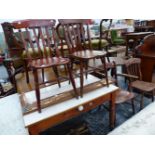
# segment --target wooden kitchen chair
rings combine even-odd
[[[35,87],[37,102],[38,111],[41,112],[41,108],[40,89],[40,85],[45,85],[43,84],[54,82],[52,81],[47,81],[39,82],[38,77],[38,71],[39,69],[43,70],[46,68],[52,68],[55,72],[58,83],[60,87],[60,80],[63,78],[58,74],[58,70],[57,68],[62,65],[66,66],[69,75],[69,79],[71,82],[74,89],[74,91],[76,98],[78,98],[78,94],[76,88],[73,76],[72,75],[72,71],[70,68],[70,60],[67,58],[62,58],[60,54],[58,48],[58,44],[55,37],[56,36],[55,25],[55,20],[30,20],[28,21],[24,20],[26,21],[15,22],[17,23],[12,23],[14,30],[18,30],[26,52],[27,52],[27,56],[26,59],[28,67],[33,71]],[[33,54],[34,54],[40,55],[36,58],[32,58],[30,54],[29,55],[29,51],[30,47]],[[23,30],[25,33],[25,35],[22,34]],[[38,33],[39,35],[41,37],[38,37]],[[33,41],[35,38],[35,42]]]
[[[155,85],[154,83],[142,81],[141,66],[141,59],[139,58],[129,58],[131,59],[127,60],[125,64],[127,73],[128,74],[129,84],[129,88],[130,90],[134,88],[134,89],[138,90],[141,94],[140,110],[141,109],[142,109],[144,105],[143,104],[143,98],[145,94],[150,94],[152,98],[152,103],[154,100],[154,95]],[[147,65],[146,68],[147,70]]]
[[[113,81],[115,85],[119,87],[119,89],[116,93],[116,97],[115,102],[116,106],[118,106],[122,104],[130,104],[132,108],[132,113],[135,114],[135,102],[134,104],[135,95],[134,93],[124,89],[119,86],[118,76],[120,76],[120,74],[118,74],[117,69],[116,63],[114,61],[112,62],[114,67],[112,67],[116,70],[115,71],[113,75]],[[108,107],[104,105],[102,105],[103,107],[109,111],[109,107]],[[122,73],[121,76],[123,76]]]
[[[135,94],[133,92],[126,90],[122,88],[121,88],[117,91],[116,96],[116,102],[115,100],[116,105],[127,103],[130,103],[132,107],[133,114],[135,114],[135,107],[134,102]],[[115,79],[115,83],[119,88],[119,84],[118,77],[120,74],[117,73],[116,63],[114,62],[113,62],[116,73],[115,71],[113,76]],[[123,76],[122,74],[121,76]]]
[[[84,76],[85,74],[87,79],[87,73],[99,70],[104,70],[104,76],[106,80],[106,85],[110,85],[108,83],[108,78],[106,64],[105,60],[106,52],[95,50],[92,49],[91,38],[89,30],[89,20],[79,19],[59,19],[59,23],[61,24],[63,28],[63,32],[65,36],[65,38],[69,51],[69,56],[71,60],[72,64],[78,62],[80,65],[80,92],[81,98],[83,95]],[[102,69],[92,66],[89,66],[89,60],[94,60],[95,62],[96,58],[99,62],[99,58],[101,61],[103,66]],[[85,69],[85,73],[84,71]]]

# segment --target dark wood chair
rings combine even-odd
[[[147,95],[151,95],[152,99],[152,103],[154,100],[154,95],[155,85],[154,83],[142,81],[141,66],[140,67],[141,63],[141,59],[137,58],[132,58],[128,60],[127,60],[125,64],[128,78],[129,80],[129,88],[130,90],[135,89],[139,91],[141,95],[140,109],[144,108],[143,107],[143,99],[144,95],[149,94]]]
[[[125,90],[122,88],[121,88],[117,91],[116,98],[116,102],[115,100],[116,105],[127,103],[131,104],[132,108],[133,114],[135,114],[135,107],[134,103],[135,95],[133,92],[126,90]],[[117,71],[116,64],[117,63],[113,62],[116,73],[115,71],[113,76],[115,80],[114,80],[116,85],[119,87],[118,75],[119,76],[121,75],[123,78],[123,75],[121,74],[118,74]],[[126,77],[125,75],[124,77]]]
[[[102,19],[100,22],[100,33],[99,44],[99,48],[101,51],[104,47],[107,51],[108,49],[108,47],[111,46],[111,39],[109,37],[110,30],[112,23],[113,20],[111,19]],[[106,23],[109,22],[108,26],[107,27],[106,29],[104,25]],[[103,43],[103,40],[106,40],[107,41],[105,45],[103,45],[102,41]]]
[[[96,71],[97,73],[97,70],[103,70],[104,72],[104,76],[106,80],[107,85],[109,85],[108,80],[108,78],[106,64],[105,60],[106,52],[94,50],[92,49],[91,38],[89,30],[89,20],[85,19],[59,19],[59,23],[62,25],[65,38],[69,51],[69,56],[71,60],[72,64],[78,62],[80,65],[80,93],[81,97],[83,96],[83,92],[84,74],[84,69],[85,71],[86,79],[88,73]],[[103,66],[102,69],[92,66],[89,66],[89,60],[93,60],[95,61],[96,59],[101,60]]]
[[[28,66],[33,72],[34,77],[35,89],[36,94],[38,111],[41,112],[41,108],[40,89],[40,85],[45,85],[43,84],[54,82],[52,81],[44,81],[44,77],[42,82],[41,83],[38,79],[38,70],[40,69],[44,71],[45,68],[51,68],[53,69],[56,76],[59,87],[61,86],[60,84],[61,80],[63,77],[62,76],[58,74],[58,70],[57,68],[62,65],[66,66],[69,76],[69,80],[70,80],[74,89],[75,94],[76,98],[78,98],[78,94],[76,88],[73,76],[72,75],[72,71],[70,68],[70,59],[61,57],[60,53],[58,49],[58,44],[55,37],[56,37],[55,24],[55,20],[29,20],[27,21],[23,21],[12,23],[14,30],[18,30],[19,33],[26,52],[27,52],[26,63]],[[31,50],[34,54],[37,53],[38,57],[34,58],[33,59],[29,53],[29,48],[31,48]],[[26,32],[23,36],[23,31]],[[40,37],[37,36],[39,35]]]
[[[135,114],[135,102],[134,104],[135,94],[133,92],[126,90],[125,89],[120,87],[119,85],[120,85],[118,78],[118,76],[126,77],[127,76],[118,73],[117,71],[117,67],[115,62],[113,60],[112,64],[113,62],[113,67],[115,70],[115,71],[112,78],[113,84],[114,84],[119,87],[119,89],[116,93],[116,98],[115,102],[116,106],[118,106],[122,104],[130,104],[132,108],[132,113]],[[109,107],[108,107],[104,105],[103,104],[100,108],[103,106],[105,106],[103,107],[109,111]]]
[[[69,53],[69,51],[65,38],[62,25],[59,23],[58,23],[56,27],[57,37],[59,40],[59,46],[58,47],[63,57],[68,57]]]
[[[15,84],[15,89],[17,89],[15,77],[18,73],[20,73],[24,72],[24,62],[22,58],[22,52],[24,48],[22,43],[18,38],[13,31],[13,27],[12,27],[11,23],[5,22],[1,24],[3,29],[6,43],[7,43],[8,49],[7,58],[6,56],[3,62],[5,66],[7,69],[9,77],[11,81],[11,82]]]

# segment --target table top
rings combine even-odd
[[[118,87],[117,87],[113,85],[109,85],[109,88],[108,85],[85,94],[83,98],[76,99],[74,98],[51,106],[44,109],[42,109],[42,113],[34,112],[23,116],[22,114],[22,110],[21,105],[19,98],[19,94],[10,95],[10,96],[0,99],[0,135],[6,135],[4,134],[11,135],[21,135],[28,134],[28,132],[26,128],[24,127],[27,127],[31,125],[51,117],[59,114],[68,110],[95,99],[102,96],[113,92],[118,90]],[[92,82],[98,80],[98,78],[91,76],[90,78],[89,78]],[[33,91],[32,94],[34,93]]]
[[[115,129],[111,132],[108,134],[113,135],[155,135],[155,102],[152,103],[138,113],[121,125]]]
[[[135,26],[135,29],[150,29],[155,27],[153,26],[151,26],[147,25],[145,26]]]
[[[24,135],[29,133],[25,127],[23,119],[21,106],[20,103],[19,96],[18,94],[14,94],[4,98],[0,99],[0,135]]]
[[[139,54],[136,55],[141,58],[143,58],[141,57],[145,58],[143,57],[151,59],[155,59],[155,50],[150,51],[152,50],[146,50],[144,51]]]
[[[48,118],[56,115],[66,111],[75,107],[80,106],[80,105],[90,101],[107,94],[115,91],[119,88],[113,85],[109,85],[109,87],[105,86],[101,88],[95,90],[85,94],[84,93],[84,97],[82,98],[77,99],[75,98],[59,103],[51,106],[44,109],[42,109],[42,113],[38,113],[38,111],[28,114],[24,115],[24,120],[26,128],[27,127],[40,121],[44,120]],[[93,76],[91,76],[87,79],[90,79],[92,82],[97,80],[99,79]],[[64,82],[64,84],[68,85],[68,83]],[[30,91],[29,94],[27,95],[30,95]],[[54,85],[53,87],[55,87]],[[33,92],[32,93],[33,95]]]
[[[155,34],[152,32],[131,32],[133,33],[128,33],[124,35],[126,36],[138,36],[142,35]]]
[[[81,105],[92,100],[100,97],[107,94],[115,91],[119,88],[113,85],[108,86],[110,87],[106,87],[100,88],[94,91],[88,93],[83,96],[85,97],[78,99],[71,99],[61,103],[53,105],[47,108],[43,109],[42,108],[42,113],[38,113],[37,111],[26,115],[24,115],[24,120],[26,128],[27,127],[41,121],[56,115],[73,108]]]
[[[119,30],[117,31],[121,30],[119,31],[123,30],[127,30],[129,28],[125,27],[117,27],[115,28],[110,28],[110,30]]]

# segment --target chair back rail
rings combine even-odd
[[[108,39],[109,32],[112,24],[112,19],[102,19],[100,23],[100,39],[104,39],[102,38],[107,39]],[[108,26],[106,30],[103,30],[104,23],[106,23],[109,22]]]
[[[19,40],[18,35],[18,34],[13,32],[13,28],[11,24],[12,23],[5,22],[1,24],[4,32],[5,38],[5,40],[7,44],[9,52],[9,56],[12,57],[17,56],[17,57],[19,56],[20,58],[21,54],[21,53],[24,47],[23,46],[22,42]]]
[[[141,63],[141,59],[139,58],[132,58],[128,60],[127,60],[125,64],[127,70],[127,74],[136,76],[139,80],[142,80],[141,65],[140,67]],[[136,79],[132,79],[130,76],[130,82],[134,80]]]

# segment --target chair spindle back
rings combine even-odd
[[[63,32],[67,43],[70,54],[75,53],[73,52],[80,51],[88,49],[86,48],[92,49],[90,33],[89,28],[89,20],[85,19],[59,19],[59,21],[63,28]],[[87,41],[88,42],[87,44],[89,45],[86,45],[86,43]],[[90,47],[87,47],[88,46]]]
[[[55,20],[41,20],[43,19],[37,20],[26,20],[14,22],[12,24],[14,29],[18,30],[19,33],[25,49],[27,54],[27,56],[30,60],[31,59],[31,55],[35,54],[39,55],[38,58],[44,58],[56,56],[59,57],[60,55],[58,48],[58,43],[56,37],[56,31],[54,25],[55,27]],[[34,54],[29,54],[29,52],[30,48],[32,53]]]

